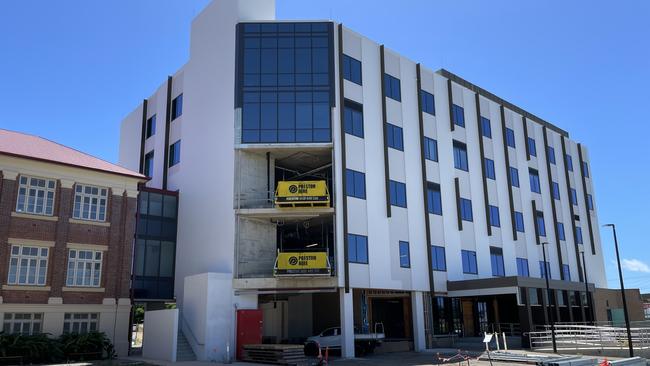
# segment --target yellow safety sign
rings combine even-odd
[[[329,208],[330,198],[326,181],[279,181],[277,187],[275,194],[275,204],[280,207],[328,206]]]
[[[330,275],[330,268],[328,256],[326,252],[280,252],[277,257],[275,269],[275,276],[290,275]]]

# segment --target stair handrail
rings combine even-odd
[[[191,336],[193,341],[198,345],[201,346],[205,346],[205,343],[203,343],[199,342],[198,338],[197,338],[187,320],[186,320],[184,315],[183,312],[180,312],[181,320],[182,321],[181,328],[181,332],[184,334],[182,325],[185,324],[189,330]]]

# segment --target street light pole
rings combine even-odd
[[[622,300],[623,304],[625,321],[626,325],[628,342],[629,348],[629,356],[633,358],[633,348],[629,317],[628,312],[625,292],[624,283],[620,261],[619,251],[616,232],[615,224],[607,224],[602,226],[604,226],[613,228],[612,229],[614,240],[618,268],[621,290]]]
[[[544,242],[540,244],[542,247],[544,264],[544,271],[546,286],[546,297],[548,302],[547,305],[546,310],[548,314],[551,325],[551,331],[553,350],[554,353],[557,353],[557,349],[555,329],[555,324],[552,310],[549,311],[550,307],[551,298],[550,294],[549,273],[550,266],[547,261],[545,251],[545,246],[549,242]]]

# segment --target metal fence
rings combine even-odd
[[[627,332],[625,327],[614,326],[610,324],[598,325],[570,324],[555,324],[555,333],[556,343],[558,350],[583,350],[594,349],[607,350],[616,349],[628,349],[628,343]],[[544,330],[529,333],[529,340],[531,349],[540,350],[548,350],[552,349],[552,332],[550,326],[546,325]],[[632,342],[635,349],[650,349],[650,327],[646,326],[648,324],[641,322],[631,327]]]
[[[492,324],[492,332],[503,333],[505,333],[507,337],[508,336],[520,336],[521,334],[521,327],[520,323],[496,323]]]

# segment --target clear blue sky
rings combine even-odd
[[[626,286],[650,290],[650,251],[647,231],[650,226],[650,194],[646,183],[650,180],[650,122],[648,110],[650,97],[650,1],[519,1],[416,0],[392,1],[362,0],[277,0],[277,19],[333,19],[433,69],[445,68],[569,131],[572,137],[589,147],[601,223],[617,223],[622,258],[628,260],[625,272]],[[209,0],[117,0],[105,1],[70,0],[62,1],[4,0],[0,14],[0,127],[36,134],[116,162],[120,120],[187,60],[191,19],[207,4]],[[610,231],[601,230],[610,287],[618,284]]]

